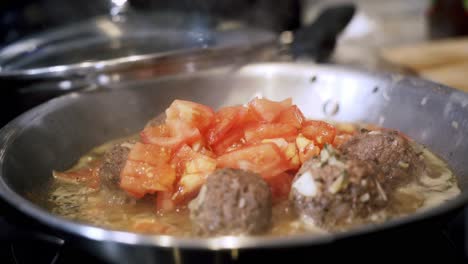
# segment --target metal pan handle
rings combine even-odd
[[[356,9],[355,5],[350,3],[351,4],[341,4],[328,7],[322,11],[312,24],[303,27],[294,32],[294,40],[291,44],[290,51],[294,58],[303,57],[313,58],[316,62],[325,62],[330,56],[332,54],[336,44],[336,41],[339,35],[346,27],[352,19]]]

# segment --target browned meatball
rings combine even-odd
[[[118,186],[120,181],[120,174],[124,166],[133,143],[127,142],[124,143],[119,143],[114,145],[105,153],[102,165],[99,171],[99,175],[101,180],[101,184],[108,186]]]
[[[385,208],[388,203],[388,189],[378,181],[382,176],[378,168],[373,162],[351,159],[347,159],[327,145],[322,151],[320,156],[309,160],[304,163],[294,178],[291,190],[290,198],[297,212],[302,215],[304,220],[312,220],[315,225],[330,231],[338,231],[361,223],[379,220],[379,210]]]
[[[200,235],[225,235],[256,234],[264,232],[270,227],[272,214],[272,208],[271,193],[268,185],[259,175],[251,172],[235,169],[220,169],[208,176],[207,181],[201,190],[197,198],[192,201],[189,205],[191,218],[194,232]]]
[[[132,203],[134,199],[132,198],[122,190],[119,188],[120,178],[120,174],[124,167],[129,153],[134,142],[124,142],[113,145],[105,154],[103,161],[99,171],[99,175],[101,183],[101,192],[106,198],[108,202],[120,204],[132,201]]]
[[[341,151],[350,158],[354,159],[375,161],[385,175],[386,181],[393,186],[399,186],[407,183],[413,180],[419,175],[423,168],[423,164],[418,155],[408,141],[395,131],[374,131],[370,132],[364,132],[355,136],[339,147]]]

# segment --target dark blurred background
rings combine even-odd
[[[256,26],[270,29],[276,31],[280,31],[297,28],[300,23],[300,0],[294,0],[285,1],[253,0],[240,1],[232,0],[181,0],[175,1],[153,0],[129,0],[131,8],[137,12],[158,12],[162,13],[173,12],[179,12],[182,16],[221,17],[225,19],[240,20]],[[108,14],[111,7],[112,1],[100,0],[83,2],[79,0],[17,0],[15,1],[0,1],[0,47],[17,40],[27,35],[76,22],[95,16]],[[123,1],[113,0],[117,3]]]

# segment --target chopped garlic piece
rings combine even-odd
[[[323,148],[320,154],[320,160],[322,163],[327,162],[330,157],[330,154],[327,148]]]
[[[194,143],[193,142],[192,148],[193,150],[198,152],[199,151],[200,151],[203,145],[201,141],[202,140],[198,141]]]
[[[313,142],[305,137],[301,134],[299,134],[296,139],[296,144],[300,152],[303,152],[309,144],[313,143]]]
[[[370,197],[369,193],[366,193],[364,194],[360,197],[360,201],[363,202],[367,202],[370,198]]]
[[[405,169],[409,167],[409,163],[401,161],[399,161],[398,164],[400,167],[405,168]]]
[[[298,155],[297,154],[296,147],[294,143],[289,143],[286,149],[285,154],[285,155],[288,160],[293,158]]]
[[[334,194],[340,191],[345,185],[345,174],[342,174],[329,186],[328,191],[333,194]]]
[[[382,134],[382,132],[377,130],[373,130],[375,131],[371,131],[367,134],[372,135],[378,135]]]
[[[302,195],[310,197],[314,197],[317,193],[317,186],[315,181],[313,178],[312,174],[310,172],[306,172],[303,174],[293,183],[292,188],[293,188]]]

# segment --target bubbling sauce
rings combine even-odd
[[[165,234],[177,236],[192,236],[188,208],[182,208],[170,213],[160,213],[156,212],[153,199],[144,198],[133,202],[118,205],[108,203],[109,195],[108,190],[92,188],[86,185],[56,179],[51,186],[47,207],[52,213],[68,219],[109,229],[151,234]],[[425,169],[423,173],[417,180],[399,188],[387,209],[383,212],[379,212],[379,219],[386,220],[429,209],[455,197],[460,193],[456,178],[445,162],[432,153],[426,148],[415,143],[414,147],[421,149],[425,164]],[[308,221],[301,221],[287,200],[273,205],[272,229],[265,235],[276,236],[285,236],[305,233],[316,234],[325,233]],[[94,149],[89,153],[81,158],[71,171],[86,167],[103,158],[104,153],[114,144],[124,139],[109,142]]]

